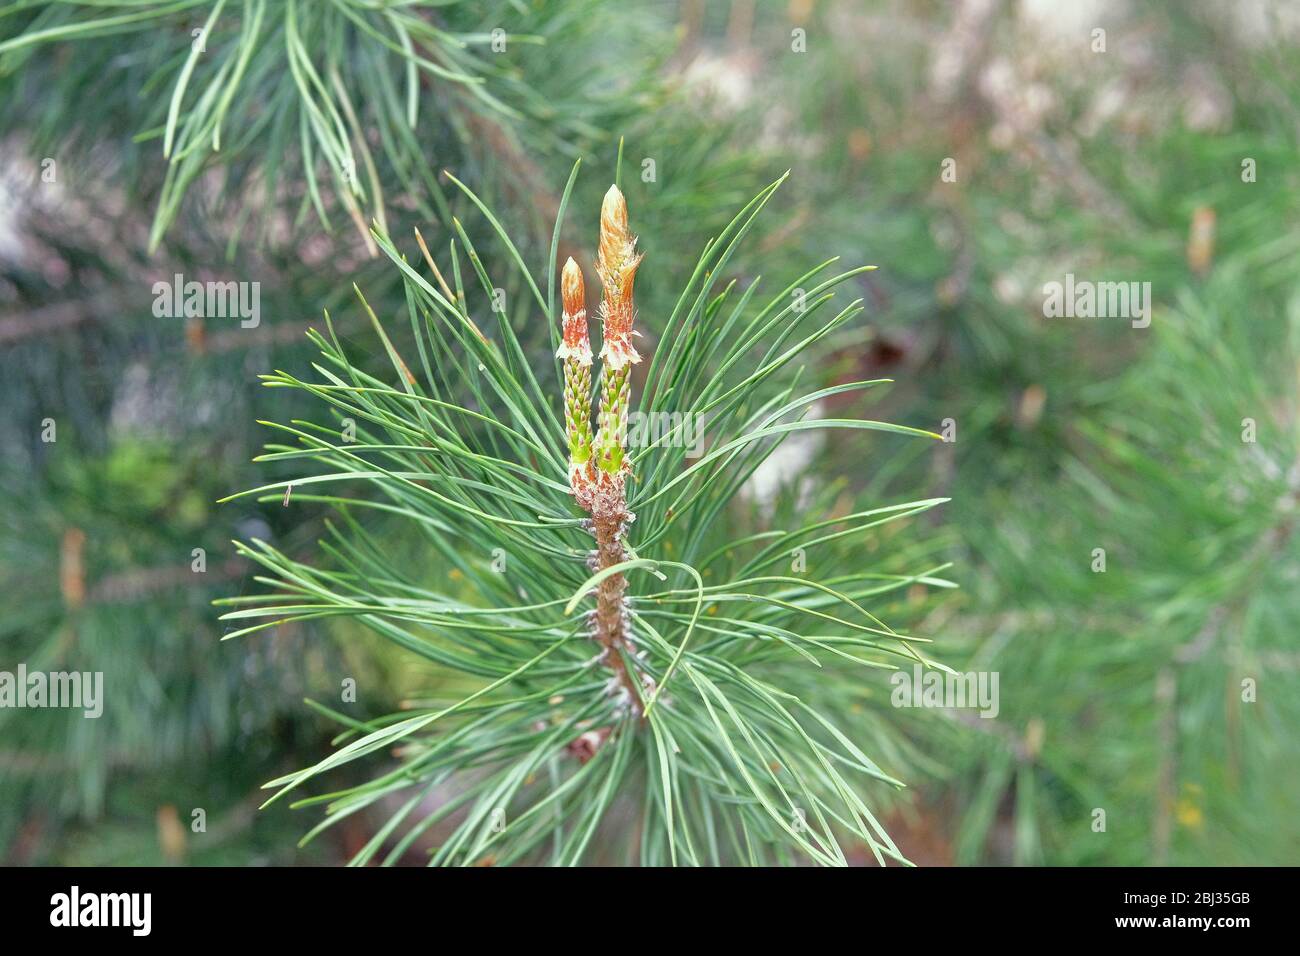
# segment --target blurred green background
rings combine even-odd
[[[313,354],[301,331],[328,307],[357,354],[375,353],[349,289],[356,281],[380,315],[401,310],[401,290],[370,256],[359,223],[382,213],[392,233],[442,242],[467,205],[438,175],[448,168],[492,204],[537,272],[544,275],[551,226],[572,162],[583,159],[564,242],[580,244],[623,145],[623,179],[647,261],[638,297],[649,341],[703,244],[763,182],[793,170],[733,277],[793,278],[827,257],[880,266],[859,281],[868,317],[826,347],[819,376],[897,380],[868,416],[947,432],[944,445],[800,446],[753,491],[760,512],[769,488],[802,484],[835,512],[938,494],[953,498],[904,532],[910,557],[949,562],[961,589],[901,598],[881,616],[935,642],[934,656],[955,668],[1000,674],[1000,715],[913,709],[860,717],[881,767],[910,785],[885,824],[917,864],[1283,864],[1300,862],[1300,554],[1294,531],[1300,482],[1300,3],[719,0],[628,4],[603,0],[410,5],[427,30],[407,36],[425,60],[414,80],[380,4],[197,1],[190,3],[22,4],[0,13],[0,669],[102,670],[113,695],[98,721],[57,710],[0,710],[0,861],[30,863],[340,863],[373,833],[362,817],[299,849],[314,811],[258,810],[261,782],[318,758],[332,731],[304,697],[359,717],[384,713],[439,679],[349,625],[288,628],[223,644],[211,599],[258,588],[229,539],[266,536],[284,551],[309,553],[325,518],[308,503],[214,505],[222,495],[268,481],[257,419],[287,420],[299,412],[284,391],[257,388],[258,372],[305,369]],[[175,275],[260,282],[262,323],[154,317],[152,284]],[[1044,284],[1077,279],[1151,283],[1151,321],[1044,317]],[[393,560],[421,560],[416,544],[390,533]],[[226,143],[212,151],[210,121],[221,111]]]

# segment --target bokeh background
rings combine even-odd
[[[0,15],[0,668],[102,670],[112,696],[98,721],[60,710],[0,710],[0,860],[12,864],[281,864],[342,862],[374,833],[362,814],[301,847],[316,811],[259,807],[262,782],[318,759],[333,730],[305,698],[337,707],[341,680],[357,681],[356,717],[386,714],[439,679],[351,625],[295,626],[226,643],[211,600],[259,587],[229,542],[254,535],[308,555],[327,517],[308,502],[214,504],[223,495],[272,480],[274,469],[250,462],[266,438],[256,420],[294,418],[298,400],[257,386],[259,372],[306,368],[313,351],[302,332],[328,308],[355,354],[378,356],[350,291],[354,281],[381,314],[402,309],[400,284],[369,252],[366,221],[441,243],[469,205],[440,175],[445,168],[485,196],[539,274],[572,162],[583,159],[563,244],[579,242],[622,150],[625,185],[648,263],[638,295],[649,341],[704,242],[766,181],[793,172],[730,278],[790,279],[828,257],[880,266],[859,282],[868,316],[825,346],[818,376],[897,380],[868,416],[949,432],[955,441],[842,447],[797,442],[754,482],[747,505],[761,514],[778,487],[805,486],[841,512],[935,494],[953,499],[881,541],[882,560],[947,562],[960,590],[908,594],[886,609],[890,623],[935,640],[934,655],[955,668],[1000,673],[1000,713],[847,709],[884,769],[910,786],[885,814],[898,846],[918,864],[1283,864],[1300,862],[1300,407],[1300,2],[698,0],[630,4],[613,0],[408,4],[421,30],[389,33],[382,6],[358,0],[124,3],[26,3]],[[173,276],[261,283],[261,324],[153,316],[153,283]],[[1065,277],[1151,283],[1152,323],[1043,317],[1043,286]],[[378,523],[394,561],[425,561],[417,543]]]

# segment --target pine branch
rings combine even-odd
[[[570,262],[562,275],[562,315],[552,315],[540,285],[524,273],[526,293],[511,322],[492,292],[501,286],[462,229],[448,250],[449,278],[428,277],[379,230],[374,238],[405,280],[417,355],[400,356],[384,323],[361,300],[391,361],[396,387],[355,367],[333,334],[313,336],[324,357],[311,381],[282,371],[265,377],[267,386],[305,391],[357,424],[355,435],[315,422],[273,426],[292,443],[269,445],[261,460],[314,465],[299,476],[234,495],[272,502],[285,492],[335,506],[346,520],[322,544],[333,568],[293,560],[263,541],[239,549],[266,570],[271,593],[224,601],[234,637],[293,621],[347,616],[476,688],[466,695],[345,729],[339,750],[312,766],[270,782],[274,801],[339,767],[398,745],[399,767],[330,798],[326,819],[312,834],[399,791],[411,797],[353,862],[365,863],[391,843],[385,862],[394,862],[437,821],[460,809],[464,814],[430,859],[440,865],[533,860],[568,865],[589,858],[597,830],[613,826],[615,802],[633,800],[643,820],[636,833],[611,834],[621,859],[648,864],[795,861],[843,864],[842,838],[864,843],[880,862],[903,859],[864,801],[866,789],[899,787],[828,716],[863,667],[891,669],[891,658],[930,663],[918,650],[925,640],[889,629],[863,605],[913,585],[949,587],[933,570],[919,575],[866,570],[873,528],[927,511],[938,499],[727,536],[744,479],[793,432],[830,429],[936,436],[883,422],[805,417],[820,397],[881,384],[863,381],[796,394],[800,357],[860,311],[856,302],[827,318],[821,313],[854,270],[814,282],[805,310],[792,308],[788,289],[757,309],[754,285],[725,309],[731,290],[712,287],[779,182],[763,192],[706,248],[651,359],[641,411],[668,412],[671,426],[636,447],[631,437],[632,279],[638,264],[622,195],[612,188],[603,205],[597,269],[604,285],[599,424],[592,435],[581,383],[590,358],[580,272]],[[395,566],[351,514],[375,508],[414,523],[437,557],[428,567]],[[563,388],[543,388],[515,331],[539,309],[555,322]],[[795,547],[825,551],[825,565],[845,572],[823,580],[764,571]],[[691,464],[682,427],[709,413],[710,441]],[[466,189],[495,231],[506,261],[523,271],[524,261],[500,222]],[[430,810],[423,798],[446,785],[459,795]],[[465,278],[477,277],[482,294],[470,295]]]
[[[446,165],[478,163],[480,144],[525,166],[528,153],[573,155],[599,135],[605,121],[623,109],[604,94],[609,84],[593,71],[574,84],[572,72],[551,69],[553,62],[581,62],[586,45],[611,34],[604,9],[575,24],[571,11],[533,8],[503,0],[486,4],[421,0],[396,5],[357,0],[139,0],[110,6],[47,0],[10,10],[0,23],[0,79],[13,77],[5,95],[10,120],[63,147],[82,131],[93,141],[134,130],[139,141],[153,143],[165,166],[148,246],[154,251],[179,218],[188,196],[209,170],[223,170],[221,202],[230,202],[236,236],[254,208],[314,214],[327,232],[345,219],[368,245],[371,218],[385,227],[394,193],[426,219],[450,224],[451,207],[427,157]],[[89,91],[102,99],[98,111],[69,117],[66,106]]]

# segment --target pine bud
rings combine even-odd
[[[597,268],[603,285],[601,312],[603,339],[600,355],[609,371],[618,371],[641,360],[631,341],[635,312],[633,297],[633,283],[641,258],[635,251],[636,239],[629,232],[626,199],[615,184],[607,191],[602,204]]]
[[[629,232],[626,200],[617,186],[611,186],[602,204],[597,268],[603,285],[601,312],[603,339],[600,355],[602,361],[600,401],[597,413],[597,429],[592,448],[596,482],[595,505],[601,512],[620,513],[624,507],[624,479],[630,469],[625,455],[630,401],[630,366],[641,360],[631,341],[635,316],[633,285],[640,258],[635,249],[635,239]]]
[[[589,367],[592,363],[592,354],[589,341],[587,318],[585,306],[585,287],[581,269],[571,256],[563,267],[561,284],[563,309],[562,322],[563,341],[556,354],[560,359],[575,358],[582,364]]]
[[[634,278],[641,259],[629,229],[627,203],[617,185],[610,187],[602,203],[596,268],[604,288],[600,310],[603,338],[601,351],[602,367],[596,435],[592,436],[590,424],[591,349],[588,338],[582,272],[571,258],[562,269],[563,341],[557,352],[564,364],[566,430],[570,448],[570,487],[579,504],[598,518],[622,520],[626,517],[625,478],[630,471],[626,451],[631,391],[630,366],[641,361],[631,341],[635,314],[633,296]]]
[[[590,510],[592,497],[592,469],[590,463],[592,444],[590,415],[592,354],[589,342],[585,301],[585,290],[581,268],[569,257],[562,271],[562,342],[556,355],[563,360],[565,422],[570,454],[569,467],[570,487],[580,506]]]
[[[602,202],[600,223],[599,260],[602,274],[618,265],[624,256],[631,239],[629,231],[626,199],[616,185],[611,185]]]

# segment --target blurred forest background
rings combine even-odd
[[[934,641],[933,656],[956,668],[1000,673],[1000,715],[888,708],[888,682],[866,683],[844,713],[884,770],[910,784],[884,822],[917,864],[1282,864],[1300,861],[1300,407],[1300,2],[729,0],[427,3],[125,0],[113,3],[13,3],[0,12],[0,668],[102,670],[113,696],[98,721],[60,710],[0,710],[0,861],[10,864],[341,863],[374,833],[362,816],[299,848],[314,811],[258,807],[262,782],[317,759],[332,730],[304,697],[360,718],[389,711],[438,680],[351,625],[294,626],[224,644],[211,600],[259,587],[229,541],[262,536],[289,553],[310,552],[326,514],[309,499],[216,506],[219,497],[272,479],[252,458],[267,437],[256,420],[293,418],[285,391],[258,388],[257,373],[305,368],[314,355],[302,332],[328,309],[356,354],[379,356],[350,290],[355,281],[381,316],[403,309],[401,285],[373,258],[364,224],[379,217],[394,235],[442,241],[469,204],[440,174],[446,168],[487,199],[540,275],[569,168],[582,157],[565,236],[582,236],[623,146],[623,180],[650,267],[638,300],[649,344],[702,244],[764,183],[792,168],[765,227],[727,277],[789,280],[829,256],[880,267],[859,280],[868,318],[826,345],[818,378],[895,378],[869,416],[949,432],[945,445],[872,445],[868,457],[805,441],[755,482],[749,505],[760,515],[782,488],[832,501],[831,514],[934,494],[953,502],[918,518],[928,533],[881,537],[882,558],[948,562],[961,590],[904,596],[882,616]],[[260,282],[262,322],[154,317],[152,284],[174,276]],[[1043,317],[1043,286],[1066,277],[1151,283],[1152,322]],[[428,558],[375,522],[394,562]],[[340,704],[340,681],[351,678],[358,700]]]

